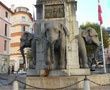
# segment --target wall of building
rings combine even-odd
[[[12,14],[11,10],[1,2],[0,3],[0,73],[7,73],[8,72],[9,60],[9,47],[10,37],[9,39],[10,33],[10,29],[11,25],[10,18]]]
[[[16,71],[20,68],[19,65],[20,67],[20,62],[24,61],[23,60],[23,59],[19,50],[20,48],[20,40],[21,36],[24,31],[30,31],[31,28],[32,30],[32,17],[30,17],[30,13],[26,11],[25,10],[25,6],[24,8],[23,6],[24,10],[23,11],[19,11],[20,10],[23,10],[21,9],[20,8],[20,6],[18,11],[18,9],[18,8],[16,9],[14,14],[13,14],[11,19],[12,25],[11,30],[10,34],[11,32],[11,36],[10,49],[10,60],[15,63],[13,63],[14,65],[14,71]]]

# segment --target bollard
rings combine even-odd
[[[16,79],[13,83],[13,90],[19,90],[18,80],[17,82]]]
[[[90,86],[89,81],[88,82],[87,76],[85,76],[84,81],[84,90],[90,90]]]

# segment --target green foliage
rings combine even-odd
[[[109,36],[108,31],[107,33],[104,29],[103,32],[103,38],[104,44],[104,48],[108,48],[110,43],[109,40]]]

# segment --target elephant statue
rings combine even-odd
[[[99,44],[98,34],[97,33],[93,28],[89,27],[88,26],[87,30],[80,30],[80,33],[77,38],[78,38],[78,44],[79,48],[78,46],[79,50],[78,48],[79,52],[79,59],[80,67],[83,68],[89,68],[87,55],[86,46],[87,45],[91,44],[90,45],[92,44],[98,47],[100,43]]]
[[[34,34],[28,33],[30,32],[25,31],[25,33],[24,31],[20,39],[20,51],[23,58],[23,65],[26,63],[24,51],[25,48],[31,48],[32,50],[33,64],[33,65],[37,64],[35,63],[36,59],[36,55],[35,57],[36,49],[35,51],[36,46],[35,43]]]
[[[44,35],[45,35],[47,43],[47,57],[48,55],[46,62],[46,63],[49,67],[48,68],[52,69],[52,64],[55,64],[56,60],[57,62],[56,66],[58,70],[59,69],[65,69],[66,67],[66,36],[70,35],[68,33],[68,32],[67,28],[62,24],[54,22],[47,22],[49,23],[45,23],[44,27],[45,27]]]

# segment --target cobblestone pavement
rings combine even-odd
[[[19,84],[19,89],[15,88],[13,88],[13,84],[7,85],[5,84],[9,83],[14,80],[15,76],[16,75],[10,74],[12,75],[0,75],[0,90],[36,90],[38,89],[25,89],[25,85],[24,85],[20,83]],[[110,90],[110,86],[98,86],[96,87],[89,89],[91,90]],[[25,82],[26,75],[18,75],[18,79],[24,82]],[[71,89],[74,90],[84,90],[82,89]],[[64,90],[68,90],[70,89],[66,89]],[[37,90],[41,90],[42,89],[40,89]],[[9,79],[7,80],[4,79]],[[62,90],[63,90],[63,89],[62,88]]]

